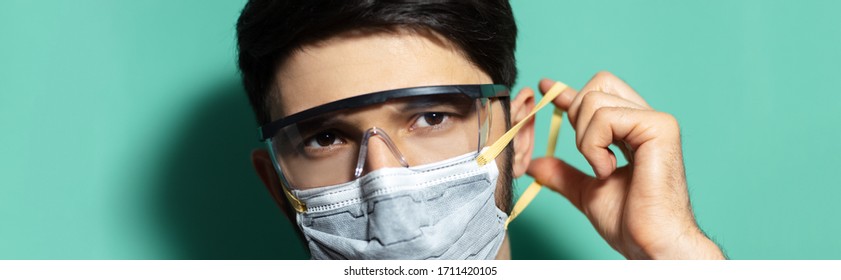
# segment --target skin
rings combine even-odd
[[[669,115],[653,111],[633,90],[618,79],[608,74],[599,74],[579,93],[569,89],[555,100],[555,105],[568,111],[581,141],[579,147],[602,179],[591,178],[555,158],[532,160],[534,120],[529,121],[513,140],[514,155],[509,164],[499,164],[500,168],[510,166],[516,178],[527,173],[568,198],[588,216],[598,230],[612,246],[629,258],[721,258],[720,250],[700,232],[694,221],[686,192],[677,122]],[[324,41],[304,46],[278,66],[275,85],[279,93],[271,96],[273,120],[328,102],[377,91],[417,86],[492,83],[491,78],[472,63],[449,41],[432,32],[394,30],[344,33]],[[267,151],[259,149],[252,152],[252,162],[264,184],[291,222],[295,223],[294,213],[287,212],[287,202]],[[383,143],[373,139],[369,144],[366,172],[399,165]],[[535,93],[529,88],[523,88],[511,102],[511,123],[522,122],[534,106]],[[616,160],[605,148],[609,143],[627,140],[634,154],[633,167],[615,168]],[[492,101],[492,118],[488,144],[492,143],[506,131],[503,109],[499,101]],[[497,185],[497,206],[506,210],[508,202],[498,196],[511,183],[500,180]],[[507,236],[496,258],[510,259],[510,248]],[[548,90],[552,82],[544,79],[539,86],[542,91]],[[376,118],[372,118],[371,125],[376,125]],[[596,89],[604,93],[592,94]],[[500,156],[496,162],[505,161]]]

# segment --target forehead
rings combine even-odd
[[[307,45],[294,53],[280,65],[275,78],[275,87],[280,90],[270,99],[272,103],[272,119],[278,119],[329,102],[372,92],[409,87],[434,85],[491,83],[491,78],[483,71],[469,61],[459,50],[447,40],[433,33],[403,31],[389,32],[345,33],[315,44]]]

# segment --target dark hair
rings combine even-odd
[[[489,75],[495,83],[506,85],[510,88],[514,84],[517,74],[514,55],[517,31],[511,8],[508,0],[445,0],[433,1],[411,0],[328,0],[324,1],[306,0],[249,0],[242,12],[237,23],[239,65],[245,89],[260,126],[270,122],[268,95],[272,93],[276,67],[293,52],[305,44],[315,42],[343,32],[357,29],[404,28],[437,32],[459,46],[468,59]]]

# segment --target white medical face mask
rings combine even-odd
[[[495,161],[480,167],[475,160],[476,152],[439,162],[410,168],[385,168],[374,171],[349,183],[316,189],[292,190],[293,194],[307,205],[307,212],[297,214],[298,224],[306,238],[313,259],[494,259],[505,237],[504,225],[508,215],[496,207],[495,192],[499,173]]]

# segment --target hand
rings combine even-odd
[[[723,255],[718,247],[706,237],[696,224],[689,200],[682,156],[680,133],[676,119],[671,115],[653,110],[631,87],[610,73],[602,72],[596,75],[577,93],[569,88],[553,101],[558,108],[565,110],[575,131],[577,147],[592,167],[596,177],[592,177],[556,158],[542,158],[534,160],[529,166],[527,173],[540,183],[563,195],[585,214],[599,233],[615,249],[629,259],[722,259]],[[630,164],[618,168],[616,156],[607,147],[616,143]],[[545,78],[538,86],[544,95],[554,82]]]

